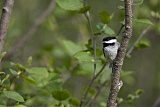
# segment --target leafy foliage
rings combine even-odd
[[[2,59],[6,53],[7,52],[2,52],[0,55],[0,63]]]
[[[78,100],[75,98],[70,98],[69,103],[73,105],[74,106],[79,106],[80,104],[79,100]]]
[[[146,24],[153,25],[153,24],[150,20],[146,19],[134,19],[133,21],[138,23],[142,23]]]
[[[66,10],[78,10],[82,8],[83,6],[82,2],[79,1],[81,0],[56,0],[56,1],[60,7]]]
[[[138,96],[144,92],[142,89],[138,89],[134,94],[130,94],[127,96],[128,100],[128,103],[132,105],[133,105],[133,101],[138,98],[140,97]]]
[[[143,0],[135,0],[137,1],[133,1],[133,5],[141,5],[143,2]]]
[[[114,36],[119,28],[117,23],[121,20],[124,20],[124,6],[118,1],[115,2],[111,1],[88,1],[88,4],[84,5],[82,0],[56,0],[57,5],[51,13],[37,30],[34,37],[21,49],[17,52],[7,61],[3,60],[0,72],[0,106],[29,107],[35,106],[56,107],[77,107],[80,103],[80,98],[88,86],[87,86],[93,76],[93,65],[96,61],[96,74],[101,69],[106,60],[103,55],[101,39],[105,36]],[[43,1],[35,0],[31,2],[20,1],[15,7],[11,20],[4,50],[9,50],[12,44],[16,43],[30,28],[39,17],[41,12],[45,11],[46,5],[49,1]],[[131,94],[135,90],[136,77],[143,76],[138,73],[139,67],[145,69],[141,66],[136,66],[136,64],[132,61],[141,57],[137,55],[129,59],[129,63],[125,63],[124,69],[121,73],[121,79],[124,83],[125,86],[120,91],[119,98],[116,99],[119,107],[126,107],[120,105],[126,102],[133,104],[140,96],[143,90],[139,89],[135,93]],[[104,102],[108,96],[108,88],[110,85],[110,80],[111,70],[106,67],[100,76],[95,80],[92,87],[89,91],[89,94],[84,102],[84,107],[85,107],[105,81],[108,79],[108,81],[94,103],[98,107],[106,107],[106,102]],[[160,16],[154,3],[153,3],[151,8],[145,4],[140,7],[143,11],[146,10],[148,14],[143,15],[143,13],[139,9],[135,15],[133,12],[133,17],[138,18],[133,20],[133,22],[143,25],[155,25],[156,31],[160,32],[160,25],[158,21]],[[96,52],[97,57],[95,62],[93,59],[93,47],[92,40],[88,35],[90,34],[87,21],[82,13],[86,14],[90,11],[90,16],[93,28],[94,34],[98,36],[95,37],[97,43]],[[142,39],[136,46],[136,49],[141,49],[149,47],[152,41]],[[144,28],[137,24],[134,29],[133,40],[130,41],[134,43],[134,37],[138,36]],[[133,5],[142,5],[143,0],[134,0]],[[2,60],[6,53],[5,51],[0,56],[0,61]],[[157,32],[150,32],[154,35],[158,35]],[[134,86],[128,90],[128,86]],[[152,18],[150,18],[150,10],[151,12]],[[128,96],[126,100],[123,96]],[[118,5],[118,9],[114,7]],[[121,21],[123,25],[125,21]],[[159,79],[155,79],[157,83]],[[108,5],[109,2],[113,5]],[[157,85],[155,89],[158,90]],[[36,10],[35,14],[32,13]],[[150,19],[146,19],[147,16]],[[155,18],[157,22],[155,24]],[[153,38],[153,36],[149,38]],[[155,46],[155,48],[159,51]],[[159,56],[158,51],[157,54]]]
[[[94,62],[93,58],[90,52],[86,52],[82,51],[80,52],[79,52],[74,55],[75,57],[76,58],[81,61],[83,61]]]
[[[85,6],[81,8],[78,12],[80,13],[84,13],[90,10],[91,6]]]
[[[13,99],[19,102],[24,102],[24,100],[22,96],[16,92],[14,91],[3,91],[4,95],[9,98]]]
[[[102,23],[107,24],[110,22],[110,16],[108,12],[106,11],[101,11],[99,14],[100,20],[101,18]]]
[[[52,96],[56,99],[60,101],[62,101],[68,99],[70,96],[69,92],[66,90],[56,90],[52,92]]]
[[[111,36],[115,34],[115,31],[111,28],[108,26],[101,23],[98,23],[96,26],[96,27],[98,30],[99,31],[94,34],[96,35],[100,35],[104,33],[105,34],[111,35]]]
[[[144,39],[145,40],[142,40],[137,44],[136,49],[140,49],[149,47],[150,46],[150,42],[149,41]]]

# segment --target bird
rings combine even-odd
[[[120,47],[120,43],[118,42],[117,41],[116,37],[110,36],[103,38],[102,42],[103,44],[103,50],[102,48],[104,56],[110,64],[109,67],[110,69],[112,67],[114,59],[116,58],[118,51]]]

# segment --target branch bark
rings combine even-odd
[[[21,49],[28,40],[33,37],[34,34],[38,28],[47,17],[48,15],[49,17],[49,15],[52,11],[55,6],[55,0],[51,0],[51,1],[48,6],[47,8],[37,20],[34,24],[29,30],[28,33],[23,36],[19,41],[19,42],[16,43],[7,54],[5,57],[5,59],[8,58],[12,57],[12,56],[16,51],[17,53],[17,50]]]
[[[86,98],[88,94],[90,89],[92,86],[94,82],[97,78],[102,72],[106,66],[108,64],[106,63],[105,63],[98,73],[94,76],[93,76],[92,80],[91,80],[89,85],[85,93],[82,97],[81,99],[80,106],[78,107],[84,107],[82,106],[84,101]]]
[[[4,42],[6,36],[9,23],[10,17],[14,3],[14,0],[4,0],[5,2],[2,10],[2,14],[0,22],[0,55],[2,53]]]
[[[121,82],[119,81],[120,77],[120,72],[122,68],[123,63],[127,48],[129,41],[132,35],[132,0],[124,0],[125,10],[125,29],[121,44],[121,46],[118,53],[116,58],[113,64],[112,73],[112,78],[111,87],[108,100],[107,102],[107,106],[105,107],[115,107],[117,106],[116,99],[119,91],[121,87],[120,84]]]

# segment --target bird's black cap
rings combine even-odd
[[[116,39],[116,37],[106,37],[102,39],[104,40],[102,41],[108,41],[114,39]]]

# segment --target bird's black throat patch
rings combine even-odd
[[[103,43],[103,47],[111,46],[115,45],[115,43]]]

